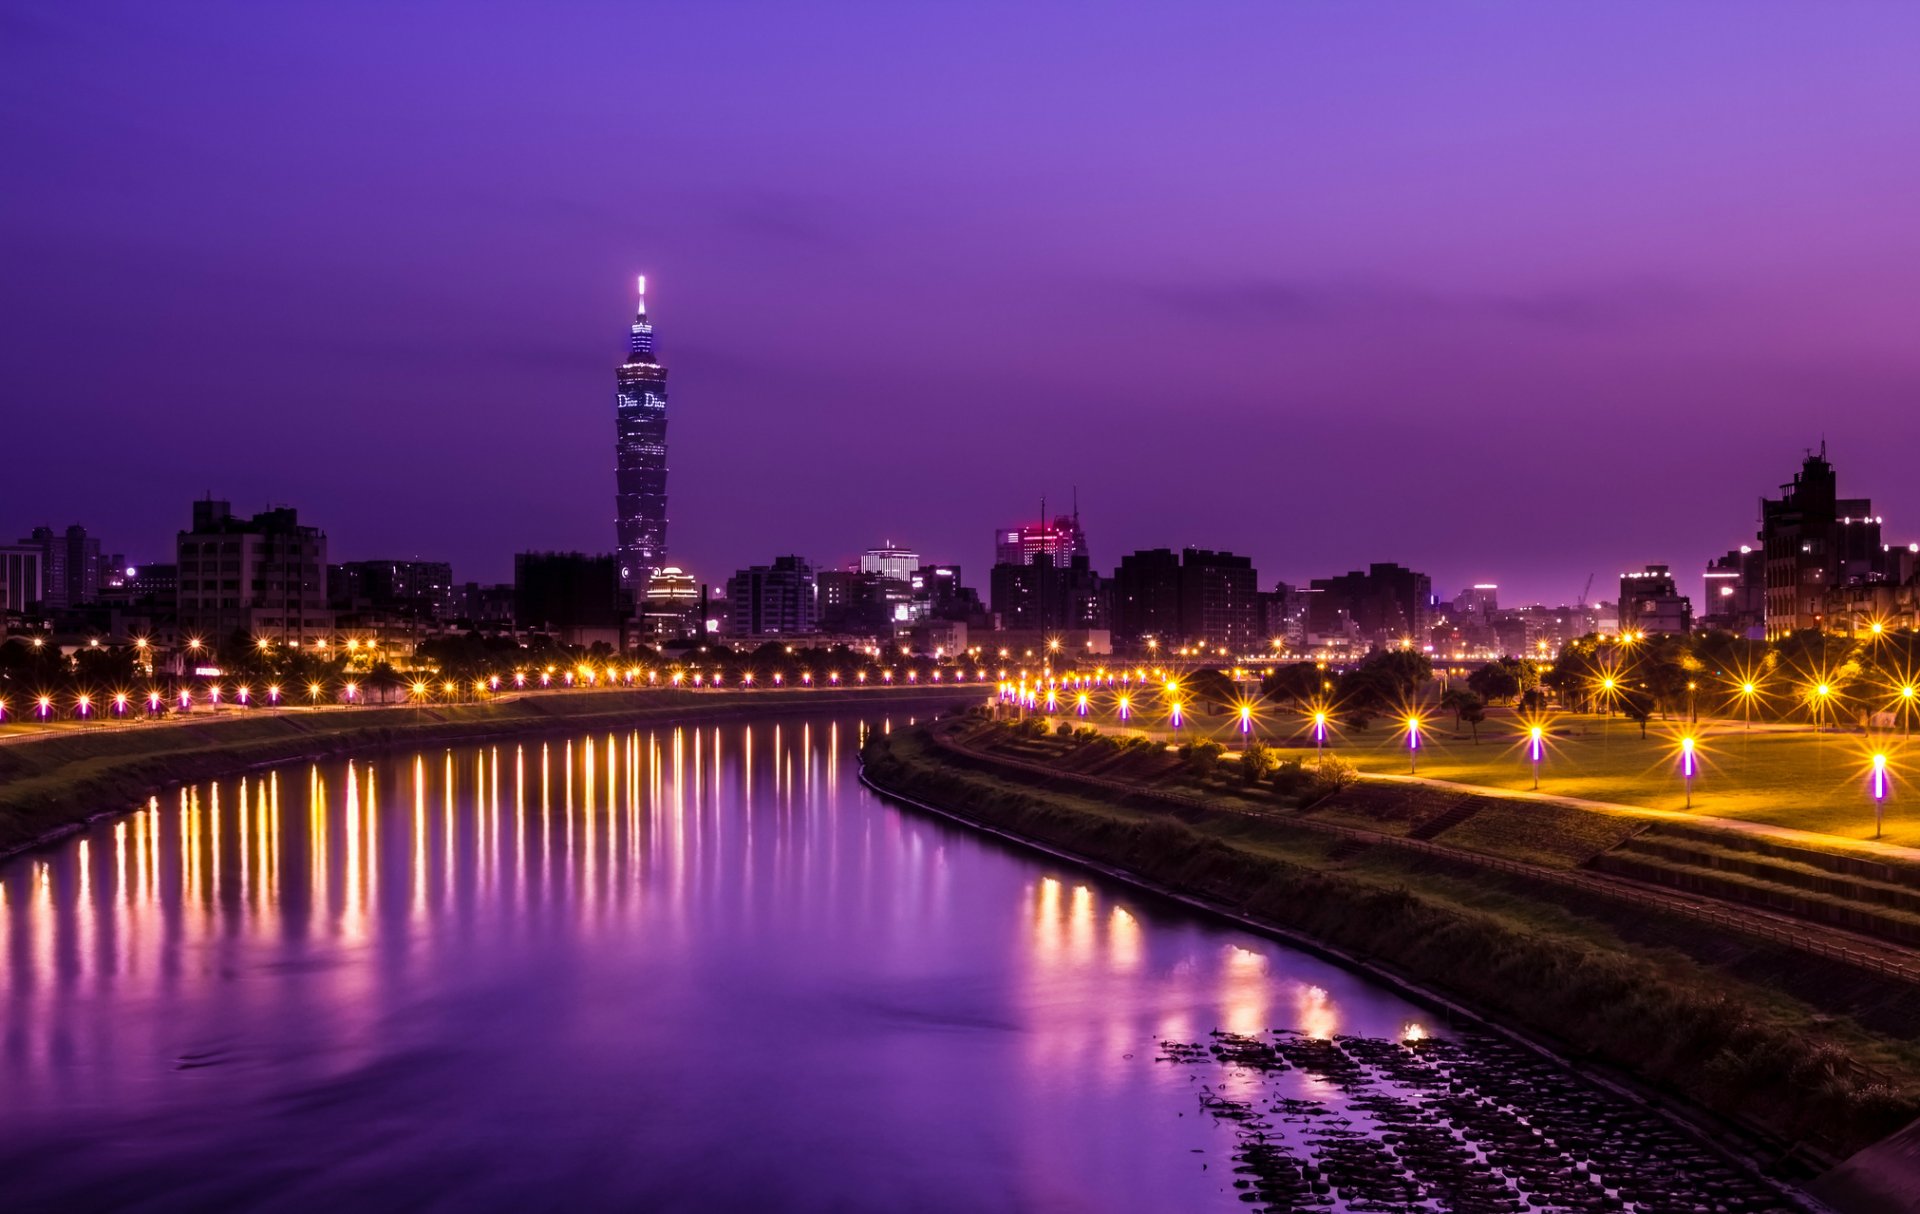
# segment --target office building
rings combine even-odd
[[[519,629],[550,634],[565,644],[618,644],[624,605],[617,558],[611,555],[589,555],[578,552],[527,552],[516,554],[514,564],[514,619]]]
[[[1373,563],[1364,571],[1354,571],[1332,578],[1311,579],[1307,621],[1310,641],[1384,648],[1411,645],[1425,637],[1431,626],[1432,590],[1429,576],[1392,563]]]
[[[1258,596],[1257,575],[1250,558],[1225,552],[1189,548],[1182,550],[1180,578],[1180,625],[1184,644],[1234,655],[1267,648]]]
[[[0,546],[0,612],[22,613],[43,606],[45,599],[43,577],[44,547],[29,540],[18,545]]]
[[[990,572],[990,597],[997,628],[1039,631],[1106,631],[1109,625],[1107,582],[1092,570],[1085,555],[1073,557],[1065,567],[1056,566],[1052,554],[1041,552],[1030,564],[999,563]]]
[[[1703,593],[1699,626],[1705,630],[1731,632],[1754,640],[1765,637],[1766,574],[1764,553],[1750,545],[1742,545],[1709,563],[1703,575]]]
[[[1472,585],[1455,596],[1451,602],[1452,613],[1457,620],[1477,616],[1483,620],[1489,620],[1497,610],[1497,584],[1481,583]]]
[[[1764,557],[1766,586],[1765,627],[1767,639],[1777,639],[1801,630],[1826,627],[1826,597],[1833,588],[1882,580],[1884,568],[1880,517],[1873,515],[1871,499],[1840,499],[1837,495],[1837,478],[1823,444],[1818,455],[1807,453],[1800,471],[1776,499],[1762,499],[1760,506],[1761,527],[1758,536]]]
[[[452,619],[454,612],[454,589],[450,563],[413,560],[369,560],[330,565],[328,579],[329,603],[335,611],[403,615],[420,620]]]
[[[71,525],[59,533],[46,526],[35,527],[17,546],[37,548],[40,554],[41,605],[50,610],[80,607],[96,602],[99,598],[101,559],[99,540],[88,535],[84,526]]]
[[[694,575],[676,566],[666,566],[656,571],[650,579],[641,609],[642,632],[654,638],[669,638],[701,634],[704,627],[703,617],[706,598],[703,586]]]
[[[192,529],[177,533],[176,548],[178,626],[183,637],[202,637],[215,644],[225,643],[236,634],[287,644],[299,644],[326,638],[333,630],[334,617],[327,605],[327,536],[317,528],[301,525],[293,508],[274,508],[245,519],[234,517],[227,501],[208,499],[193,502]]]
[[[1043,555],[1051,558],[1056,569],[1068,568],[1075,557],[1088,558],[1088,550],[1084,533],[1080,525],[1077,513],[1057,516],[1051,523],[1044,521],[1044,504],[1040,523],[1012,526],[995,533],[995,563],[1002,565],[1031,564]]]
[[[1618,617],[1620,634],[1685,635],[1692,628],[1692,606],[1688,597],[1680,594],[1668,565],[1651,564],[1638,571],[1625,572],[1621,575]]]
[[[866,550],[860,557],[858,568],[860,572],[878,575],[885,578],[905,583],[910,581],[914,573],[920,566],[919,553],[889,546]]]
[[[904,601],[910,584],[863,568],[848,570],[822,570],[816,576],[818,626],[826,632],[879,637],[891,635],[895,596]]]
[[[616,375],[616,538],[620,589],[630,602],[643,598],[654,572],[665,565],[667,520],[666,463],[667,402],[666,369],[656,358],[653,331],[645,309],[645,278],[639,278],[636,318],[631,326],[627,354]]]
[[[1112,579],[1112,633],[1122,644],[1142,644],[1150,640],[1165,645],[1176,645],[1184,636],[1181,620],[1182,597],[1180,559],[1170,548],[1136,551],[1121,557]]]
[[[770,565],[759,565],[740,570],[727,582],[727,594],[730,604],[730,629],[737,635],[756,637],[789,636],[817,631],[818,613],[816,575],[810,563],[796,555],[778,556]]]

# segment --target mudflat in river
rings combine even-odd
[[[183,790],[0,868],[0,1207],[24,1210],[727,1210],[1776,1209],[1776,1196],[1623,1101],[1500,1043],[1450,1032],[1417,1007],[1336,966],[873,797],[855,779],[860,732],[902,722],[828,717],[587,736],[306,764]]]

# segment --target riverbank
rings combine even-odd
[[[119,813],[167,788],[269,766],[402,745],[472,742],[502,737],[666,723],[726,721],[744,715],[775,715],[838,710],[913,713],[939,710],[978,699],[976,688],[847,690],[607,691],[529,695],[490,703],[344,712],[238,714],[160,728],[66,732],[0,747],[0,857],[51,841],[105,814]]]
[[[968,820],[1134,876],[1207,905],[1314,940],[1544,1040],[1568,1056],[1608,1066],[1777,1144],[1780,1163],[1804,1173],[1819,1170],[1898,1129],[1920,1111],[1920,1054],[1907,1034],[1869,1029],[1753,979],[1755,947],[1708,938],[1712,933],[1648,907],[1624,916],[1618,906],[1599,912],[1520,879],[1501,879],[1426,855],[1349,847],[1340,840],[1285,824],[1161,812],[953,761],[918,730],[872,740],[867,755],[869,776],[878,787],[936,805]]]

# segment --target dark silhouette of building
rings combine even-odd
[[[1117,641],[1130,644],[1153,638],[1164,644],[1178,643],[1184,636],[1181,620],[1182,595],[1180,558],[1169,548],[1137,551],[1122,557],[1114,573],[1112,585],[1112,630]]]
[[[1052,555],[1042,552],[1029,564],[997,563],[990,574],[990,598],[999,629],[1066,632],[1108,629],[1108,592],[1105,580],[1092,570],[1086,556],[1074,556],[1064,567],[1056,566]]]
[[[1710,562],[1704,574],[1704,595],[1699,622],[1702,629],[1730,632],[1753,639],[1765,637],[1766,595],[1765,553],[1749,545],[1743,545]]]
[[[0,547],[0,612],[24,613],[30,608],[43,606],[45,596],[43,576],[45,553],[41,545],[27,540],[18,545]]]
[[[183,637],[202,637],[217,644],[237,633],[291,645],[325,638],[333,631],[334,617],[327,605],[327,538],[320,529],[299,524],[294,508],[274,508],[244,519],[233,516],[228,502],[206,498],[193,503],[192,529],[177,534],[176,549],[178,626]]]
[[[450,563],[412,560],[369,560],[330,565],[328,580],[329,602],[335,611],[398,614],[425,621],[454,618],[454,590]]]
[[[877,636],[891,634],[895,580],[876,571],[846,570],[821,570],[816,577],[819,628],[827,632]]]
[[[60,609],[87,605],[99,600],[101,556],[99,539],[89,536],[82,525],[70,525],[62,533],[45,526],[37,527],[19,544],[40,550],[41,605],[48,609]]]
[[[1639,570],[1621,574],[1618,608],[1619,627],[1622,634],[1634,633],[1684,635],[1692,629],[1692,605],[1687,597],[1679,593],[1669,566],[1650,564]]]
[[[1238,653],[1264,647],[1264,623],[1257,579],[1250,557],[1187,547],[1177,556],[1169,549],[1142,550],[1123,557],[1114,575],[1112,591],[1114,631],[1123,640],[1134,644],[1152,637],[1164,644],[1196,645]]]
[[[1826,627],[1826,595],[1835,588],[1881,581],[1884,570],[1880,518],[1873,515],[1871,499],[1838,499],[1837,478],[1822,443],[1819,454],[1808,453],[1793,481],[1783,486],[1781,499],[1761,499],[1759,540],[1764,554],[1766,587],[1765,629],[1768,639],[1779,639],[1796,631]]]
[[[915,570],[909,580],[911,615],[914,620],[930,619],[984,625],[985,610],[976,591],[963,585],[961,566],[955,565],[922,565]]]
[[[645,277],[640,278],[636,319],[631,327],[628,355],[617,371],[616,422],[616,524],[619,585],[630,602],[643,598],[653,572],[664,566],[666,554],[667,504],[666,487],[667,371],[655,356],[653,330],[645,310]]]
[[[1238,654],[1263,646],[1256,572],[1250,558],[1225,552],[1188,548],[1181,552],[1180,625],[1185,643]]]
[[[526,552],[514,556],[514,618],[520,629],[550,633],[573,645],[617,638],[622,612],[622,593],[616,557],[609,555],[588,555],[577,552]]]
[[[1395,647],[1425,636],[1430,629],[1432,596],[1429,577],[1393,563],[1373,563],[1365,572],[1355,571],[1336,577],[1309,581],[1308,630],[1312,637],[1324,640],[1343,639],[1370,646]]]
[[[816,575],[808,562],[795,554],[778,557],[769,565],[759,565],[740,570],[726,583],[730,609],[730,627],[735,634],[750,636],[790,636],[817,631],[818,611]]]

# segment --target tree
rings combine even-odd
[[[1277,762],[1273,751],[1263,743],[1253,742],[1248,745],[1242,753],[1241,759],[1243,780],[1250,785],[1256,784],[1267,778]]]
[[[1624,716],[1639,723],[1642,739],[1646,738],[1648,724],[1654,710],[1654,701],[1644,690],[1630,689],[1621,693],[1618,698],[1618,704]]]
[[[1178,679],[1181,692],[1190,700],[1208,702],[1223,707],[1231,705],[1239,697],[1231,677],[1218,669],[1204,668],[1182,676]]]
[[[1485,664],[1468,675],[1466,682],[1469,690],[1485,702],[1508,700],[1520,694],[1523,689],[1523,663],[1513,658],[1501,658]]]
[[[1472,730],[1474,745],[1478,743],[1477,726],[1486,719],[1486,706],[1476,698],[1461,709],[1458,715],[1460,719],[1464,719]]]
[[[1326,691],[1327,673],[1313,662],[1296,662],[1278,668],[1263,679],[1261,690],[1264,697],[1277,703],[1308,704],[1321,699]]]
[[[1407,649],[1385,649],[1371,652],[1357,669],[1378,681],[1387,688],[1392,698],[1405,701],[1421,686],[1431,680],[1433,672],[1432,661],[1426,654]]]
[[[1450,712],[1454,715],[1456,731],[1460,726],[1468,709],[1482,709],[1480,719],[1484,719],[1484,703],[1481,696],[1470,690],[1451,686],[1439,699],[1439,708],[1444,712]]]
[[[1223,745],[1209,739],[1203,739],[1181,746],[1179,753],[1186,766],[1189,773],[1196,776],[1204,776],[1210,774],[1217,766],[1225,750]]]

